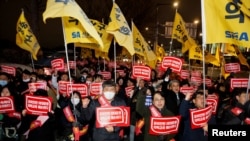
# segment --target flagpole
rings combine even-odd
[[[35,71],[34,62],[31,52],[30,55],[32,64],[32,68],[34,72]]]
[[[114,42],[114,80],[116,84],[116,41],[114,40],[113,44]]]
[[[204,0],[201,0],[201,13],[202,17],[201,15],[202,19],[202,35],[203,33],[202,40],[202,50],[203,66],[203,87],[204,101],[206,100],[205,91],[205,57],[206,41],[206,25],[204,24],[206,24],[205,20],[206,22],[205,17]],[[205,104],[204,102],[204,106],[205,108]]]
[[[65,35],[64,24],[62,16],[61,18],[62,26],[64,41],[65,51],[66,55],[66,59],[68,72],[69,79],[71,88],[72,91],[72,83],[71,85],[72,81],[71,74],[70,74],[69,59],[68,54],[67,43],[65,39],[66,39]],[[74,114],[76,122],[77,122],[77,118],[75,114]],[[73,103],[73,110],[75,110],[75,106]],[[73,98],[73,94],[72,92],[71,98]]]
[[[76,63],[76,48],[74,43],[74,63]],[[74,70],[75,76],[76,78],[77,74],[76,69],[77,69],[75,65],[75,72]]]
[[[172,56],[172,51],[173,41],[173,37],[171,35],[170,47],[169,52],[169,56]],[[175,7],[176,7],[175,14],[177,13],[178,9],[178,4],[176,4]],[[173,33],[172,32],[172,34],[173,34]]]

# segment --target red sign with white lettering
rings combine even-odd
[[[177,133],[178,131],[178,130],[180,123],[180,116],[164,117],[152,117],[151,115],[150,120],[150,128],[149,133],[153,135],[172,134]]]
[[[164,57],[162,61],[162,68],[168,69],[166,68],[171,68],[173,72],[180,72],[182,68],[182,65],[183,63],[181,59],[176,57]]]
[[[111,72],[107,71],[103,71],[99,73],[103,76],[103,77],[106,81],[107,80],[111,79]]]
[[[65,68],[64,64],[64,60],[60,58],[61,59],[55,59],[51,61],[51,65],[53,69],[58,70],[64,70]]]
[[[94,82],[90,84],[90,96],[97,96],[102,94],[102,83],[96,83]]]
[[[59,93],[62,94],[68,94],[67,91],[68,93],[67,86],[68,84],[72,84],[68,81],[59,81],[58,84]]]
[[[0,97],[0,113],[10,113],[15,111],[14,105],[13,98],[12,96],[4,96]]]
[[[133,92],[134,86],[129,86],[125,88],[125,90],[127,97],[130,97],[132,90]]]
[[[235,72],[240,72],[241,71],[240,64],[238,63],[228,63],[226,64],[225,65],[225,71],[226,73]]]
[[[206,99],[206,103],[208,106],[212,106],[212,114],[216,114],[217,110],[218,102],[219,99],[217,95],[213,94],[214,95],[208,95]]]
[[[208,106],[208,107],[201,109],[190,109],[191,126],[192,129],[201,128],[204,124],[208,122],[208,121],[211,117],[212,113],[212,106]]]
[[[248,78],[231,78],[230,86],[231,84],[230,88],[231,86],[231,89],[236,88],[247,88],[248,86]]]
[[[132,74],[134,78],[139,78],[137,77],[141,78],[145,80],[150,80],[151,78],[151,71],[150,67],[144,66],[133,66],[133,69]]]
[[[180,92],[186,95],[188,93],[194,93],[194,88],[193,87],[183,86],[184,87],[180,87]]]
[[[99,128],[104,127],[108,125],[123,127],[131,126],[130,125],[130,107],[120,106],[117,106],[113,107],[100,107],[96,108],[96,127]]]
[[[88,96],[88,88],[86,84],[67,84],[67,95],[69,95],[74,91],[78,91],[81,95],[82,98]]]
[[[1,71],[12,75],[15,76],[16,74],[16,69],[17,68],[4,65],[1,65]]]
[[[181,70],[180,75],[182,79],[188,79],[190,76],[190,74],[188,70]]]
[[[52,104],[52,99],[50,97],[36,96],[26,95],[25,98],[25,109],[27,110],[27,114],[38,115],[47,115],[48,112],[51,112]]]
[[[30,93],[32,94],[38,90],[39,89],[47,90],[47,86],[46,82],[31,82],[33,83],[29,83],[28,85]]]

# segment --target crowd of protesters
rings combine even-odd
[[[250,117],[250,110],[247,91],[247,88],[235,88],[230,91],[230,78],[234,77],[232,73],[226,80],[222,77],[212,81],[212,86],[203,88],[203,84],[191,83],[189,79],[183,79],[176,73],[171,71],[171,69],[167,69],[163,75],[158,75],[157,71],[152,68],[151,76],[151,80],[146,80],[139,78],[132,78],[132,73],[131,66],[123,66],[116,68],[124,71],[123,76],[115,71],[115,69],[96,62],[89,62],[82,65],[77,65],[77,71],[66,72],[53,70],[52,75],[45,75],[44,67],[38,67],[32,72],[17,67],[15,77],[5,72],[0,73],[0,86],[1,97],[8,96],[13,96],[15,109],[16,114],[20,113],[20,116],[14,116],[4,112],[0,114],[1,130],[0,136],[2,141],[70,141],[77,140],[74,135],[74,127],[79,127],[79,130],[86,129],[84,134],[80,135],[79,141],[125,141],[123,140],[136,141],[207,141],[208,124],[229,124],[238,125],[249,124],[248,117]],[[47,97],[51,97],[53,102],[52,111],[48,113],[43,123],[38,127],[31,130],[31,124],[40,116],[27,114],[25,107],[25,95],[30,95],[28,84],[34,82],[47,82],[47,90],[38,89],[33,95]],[[120,127],[113,125],[109,125],[98,129],[95,122],[96,118],[95,113],[96,108],[105,104],[115,106],[126,106],[130,107],[130,126],[126,127]],[[155,108],[159,115],[166,117],[171,116],[180,116],[181,120],[178,132],[173,134],[163,134],[155,135],[149,134],[151,110],[152,107]],[[210,95],[217,95],[219,99],[216,113],[210,118],[208,122],[199,128],[193,129],[191,127],[189,109],[201,109],[206,107],[206,103],[205,98]],[[99,97],[94,97],[90,96],[82,97],[78,91],[74,91],[70,96],[58,92],[58,81],[72,81],[79,84],[83,83],[88,85],[94,82],[102,82],[102,92]],[[62,110],[68,106],[76,118],[75,122],[70,122]],[[197,88],[193,93],[182,94],[179,89],[184,86],[191,86]],[[105,70],[111,72],[112,76],[110,80],[105,80],[99,72]],[[126,94],[125,88],[129,86],[135,86],[130,94]],[[144,119],[144,122],[138,132],[138,122]],[[235,112],[235,108],[239,108],[241,112]],[[104,103],[100,103],[100,98],[104,99]],[[78,74],[73,73],[78,71]]]

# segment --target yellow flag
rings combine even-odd
[[[113,39],[113,36],[112,35],[107,33],[106,31],[107,25],[100,22],[96,20],[91,19],[91,21],[95,28],[98,32],[104,44],[104,49],[100,48],[99,44],[95,43],[75,43],[75,47],[82,47],[96,50],[108,53],[109,51],[110,46]]]
[[[81,57],[84,58],[93,58],[92,50],[91,49],[85,48],[83,49],[82,47],[81,52]]]
[[[150,66],[151,68],[155,69],[157,61],[156,55],[155,54],[151,48],[147,43],[148,42],[142,42],[144,43],[143,48],[143,49],[145,56],[146,64]]]
[[[135,54],[137,54],[143,57],[145,56],[144,51],[143,53],[143,49],[142,47],[144,43],[141,43],[145,41],[143,37],[139,31],[138,29],[132,21],[132,28],[133,38],[133,42],[134,46]]]
[[[95,57],[98,58],[100,57],[109,61],[111,59],[108,57],[108,53],[107,52],[103,52],[98,50],[95,50]]]
[[[225,54],[228,54],[232,56],[237,56],[234,46],[231,44],[225,44],[224,51]]]
[[[131,56],[135,54],[135,51],[133,45],[133,38],[130,27],[129,26],[121,10],[115,2],[113,2],[113,6],[110,15],[110,21],[109,21],[107,29],[106,29],[108,33],[112,34],[115,38],[117,42],[120,46],[122,46],[127,49]]]
[[[225,60],[223,56],[221,63],[222,63],[221,66],[221,75],[226,79],[230,74],[231,73],[226,73],[225,70]]]
[[[75,26],[78,26],[78,24],[81,24],[82,26],[90,36],[91,36],[98,42],[101,47],[103,47],[103,43],[101,39],[101,38],[95,29],[93,25],[87,16],[75,0],[47,0],[47,3],[46,8],[43,14],[43,20],[46,24],[46,19],[50,18],[65,17],[73,17],[73,18],[78,20],[79,22],[76,21],[76,20],[72,22],[73,25],[73,22]],[[83,36],[82,33],[78,33],[81,35],[79,35],[80,37]],[[75,36],[78,37],[78,35]]]
[[[155,54],[156,54],[158,61],[159,59],[160,63],[165,55],[165,51],[164,48],[158,45],[156,45],[156,50]]]
[[[215,55],[216,60],[220,63],[218,64],[221,64],[221,58],[220,47],[218,43],[217,45]]]
[[[175,39],[183,44],[182,51],[182,53],[185,53],[187,50],[193,46],[197,46],[195,40],[190,37],[187,30],[186,31],[185,23],[181,16],[178,12],[176,12],[174,21],[172,34],[172,38]]]
[[[250,12],[249,7],[246,6],[250,6],[246,4],[250,4],[248,2],[250,1],[246,0],[228,0],[228,1],[237,5],[241,12],[245,13],[243,14],[245,15],[249,17],[250,17]]]
[[[30,52],[35,60],[37,60],[37,54],[40,48],[40,46],[28,23],[24,15],[24,14],[23,10],[18,20],[16,27],[17,32],[16,37],[16,44],[21,48],[25,50]]]
[[[249,65],[246,58],[244,56],[239,49],[238,46],[235,46],[235,50],[237,54],[239,60],[241,64],[247,66],[249,69]]]
[[[245,46],[249,47],[250,45],[249,38],[250,32],[249,28],[250,22],[250,18],[245,14],[247,13],[242,12],[243,8],[243,7],[239,8],[232,2],[228,0],[204,0],[204,15],[201,16],[205,18],[205,30],[204,39],[206,44],[217,43],[225,43],[234,44],[240,46]],[[243,5],[249,9],[250,7],[250,1],[248,0],[241,0],[241,5]],[[246,11],[249,12],[249,10]]]
[[[212,64],[216,66],[220,66],[220,62],[214,57],[216,56],[211,55],[213,54],[207,53],[205,57],[205,61],[208,63]]]
[[[201,47],[197,46],[192,46],[189,50],[189,59],[200,60],[202,61],[203,60],[202,51]]]

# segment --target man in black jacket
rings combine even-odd
[[[114,81],[108,80],[102,83],[103,94],[96,100],[90,101],[92,100],[87,99],[83,99],[82,102],[81,116],[83,120],[90,121],[96,121],[96,109],[97,107],[106,106],[126,106],[125,101],[115,96],[116,87],[116,83]],[[88,128],[93,131],[92,140],[95,141],[119,141],[120,137],[119,138],[119,133],[121,129],[121,127],[110,125],[104,126],[106,127],[97,128],[96,123],[93,124],[93,125]],[[102,98],[105,100],[100,100]]]

